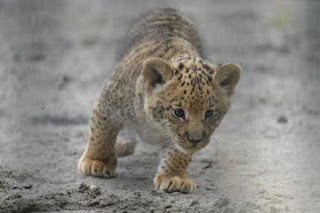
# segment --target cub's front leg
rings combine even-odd
[[[196,187],[196,185],[192,180],[187,177],[187,169],[191,161],[192,155],[190,155],[183,153],[174,147],[166,147],[163,151],[161,155],[160,165],[159,166],[158,171],[154,180],[154,182],[156,189],[161,190],[167,192],[176,192],[189,193],[193,192]]]
[[[93,115],[90,122],[90,129],[88,141],[85,151],[79,161],[78,166],[78,170],[84,174],[109,178],[114,176],[117,163],[117,159],[115,147],[115,143],[119,132],[121,128],[121,126],[115,122],[113,118],[107,112],[109,111],[104,108],[101,100],[100,99],[97,105],[94,110]]]

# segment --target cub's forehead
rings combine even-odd
[[[193,57],[189,55],[179,55],[175,57],[170,61],[172,65],[176,70],[177,72],[181,71],[192,72],[197,72],[202,71],[203,74],[208,74],[211,76],[212,76],[217,68],[217,66],[213,64],[212,64],[206,60],[204,60],[198,57]]]
[[[200,58],[187,56],[182,55],[175,58],[171,61],[171,64],[174,70],[173,70],[175,85],[176,95],[173,99],[173,104],[179,106],[189,108],[204,109],[215,105],[215,95],[213,89],[213,76],[215,72],[216,67],[208,62],[204,61]]]

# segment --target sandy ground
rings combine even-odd
[[[221,1],[118,1],[28,1],[0,0],[0,212],[209,212],[243,213],[248,212],[320,212],[320,69],[320,1],[240,1],[235,0]],[[76,164],[85,147],[90,114],[103,82],[111,74],[120,38],[124,36],[131,19],[147,9],[168,6],[178,8],[197,22],[210,59],[217,62],[235,61],[243,65],[244,71],[235,95],[232,108],[213,137],[212,143],[196,155],[189,170],[190,175],[198,184],[198,189],[192,194],[168,194],[154,191],[153,180],[157,164],[157,149],[150,146],[140,145],[133,156],[119,159],[116,178],[110,180],[83,176],[76,172]]]

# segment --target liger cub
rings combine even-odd
[[[94,109],[90,124],[90,128],[87,146],[78,164],[78,168],[83,174],[110,178],[114,177],[117,164],[117,157],[133,154],[135,143],[134,138],[129,138],[128,130],[137,134],[143,141],[162,146],[161,158],[157,173],[154,179],[154,184],[157,189],[167,192],[175,192],[190,193],[196,188],[196,184],[187,176],[187,170],[193,154],[207,145],[213,133],[230,107],[230,98],[233,94],[240,77],[241,68],[238,64],[228,63],[217,65],[205,60],[199,35],[188,18],[181,16],[175,9],[162,9],[147,13],[133,25],[129,33],[126,46],[115,67],[115,71],[105,84]]]

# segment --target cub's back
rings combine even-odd
[[[163,9],[153,10],[143,15],[139,18],[133,22],[132,26],[125,40],[124,45],[119,54],[118,60],[121,60],[131,49],[140,44],[146,41],[162,41],[167,40],[173,37],[177,37],[182,38],[189,42],[197,49],[202,57],[202,45],[200,37],[197,31],[189,19],[186,18],[179,14],[175,9],[168,9]]]

